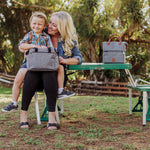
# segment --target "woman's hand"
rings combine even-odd
[[[59,63],[69,65],[77,65],[79,61],[78,59],[74,58],[68,58],[64,59],[63,57],[59,56]]]
[[[59,63],[62,64],[66,64],[66,59],[63,59],[63,57],[59,56]]]

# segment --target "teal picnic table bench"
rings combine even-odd
[[[70,65],[68,66],[68,70],[73,70],[71,71],[79,70],[77,71],[82,70],[125,70],[125,74],[126,73],[128,78],[130,82],[130,83],[134,84],[134,82],[132,78],[131,74],[129,70],[130,69],[132,68],[131,64],[127,63],[123,64],[112,64],[96,63],[83,63],[80,65]],[[46,121],[48,120],[47,116],[48,106],[46,105],[44,110],[41,116],[41,121]],[[58,119],[58,111],[56,106],[57,113],[56,114]]]
[[[136,86],[130,85],[128,86],[129,90],[129,113],[131,116],[132,112],[138,112],[143,111],[143,126],[147,125],[146,124],[146,121],[150,121],[150,84],[148,85],[144,84],[146,85],[134,85]],[[132,110],[132,90],[136,90],[142,92],[142,96],[140,96],[138,102]]]

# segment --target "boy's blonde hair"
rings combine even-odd
[[[56,12],[52,14],[52,16],[56,16],[57,18],[57,27],[59,32],[61,36],[61,40],[64,42],[63,47],[64,51],[66,55],[71,56],[72,52],[71,50],[74,46],[75,45],[74,43],[75,41],[77,45],[78,43],[78,37],[76,31],[76,29],[73,22],[72,17],[69,15],[70,14],[64,11],[58,11],[60,12]]]
[[[33,12],[32,16],[31,16],[29,21],[31,25],[31,22],[34,16],[35,17],[36,17],[44,19],[45,23],[46,26],[47,24],[47,17],[44,13],[40,12],[36,11],[38,12]]]

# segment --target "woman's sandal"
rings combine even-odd
[[[56,130],[60,129],[60,125],[56,123],[47,123],[47,128],[52,127],[56,127],[56,129],[48,129],[51,130]]]
[[[19,124],[19,128],[22,129],[26,129],[30,128],[30,126],[29,122],[20,122]],[[25,125],[29,126],[24,128],[23,127],[21,127]]]

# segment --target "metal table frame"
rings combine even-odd
[[[148,101],[147,103],[148,99],[148,95],[147,92],[150,92],[150,85],[137,85],[136,87],[130,86],[128,86],[129,90],[129,114],[132,115],[132,89],[139,91],[141,91],[143,94],[143,121],[142,122],[144,127],[146,125],[146,121],[150,121],[150,118],[148,113],[149,111],[147,110],[150,110],[149,106],[148,105]]]

